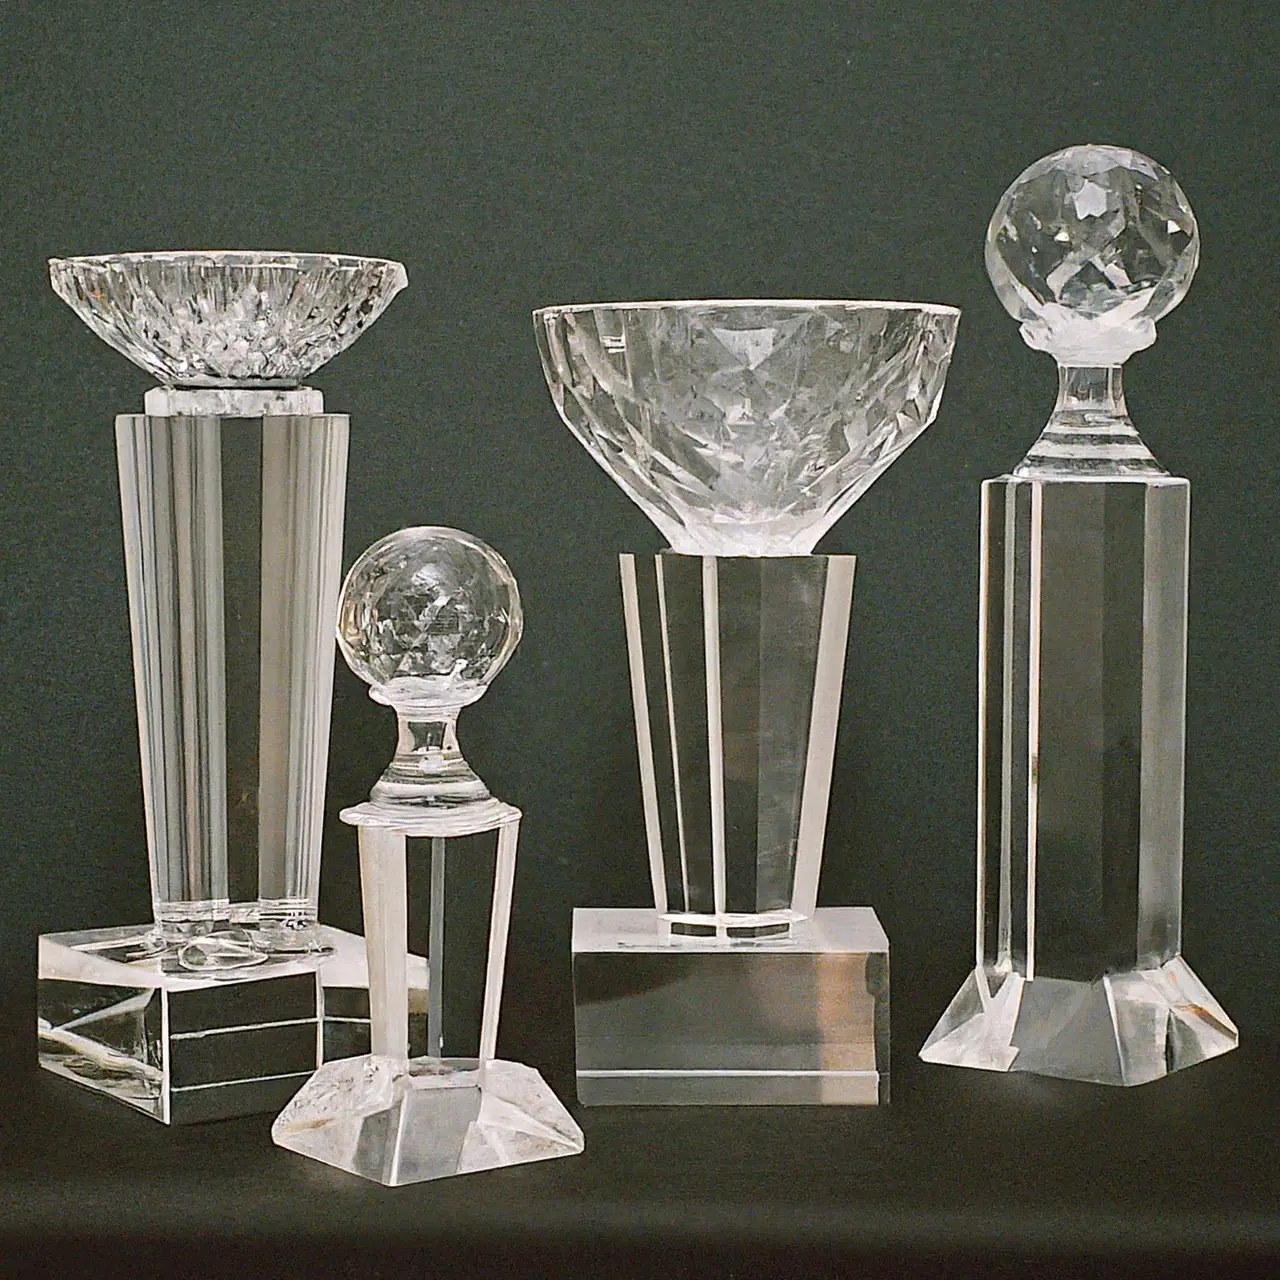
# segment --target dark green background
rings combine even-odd
[[[822,893],[825,903],[874,903],[895,945],[895,1048],[901,1062],[964,975],[972,949],[977,483],[1017,462],[1047,416],[1056,386],[1051,361],[1026,349],[985,280],[981,240],[994,201],[1027,163],[1073,141],[1121,142],[1156,157],[1178,176],[1200,220],[1204,259],[1190,296],[1127,370],[1130,410],[1152,449],[1194,485],[1185,952],[1250,1040],[1280,1034],[1277,940],[1277,426],[1276,12],[1269,4],[955,4],[902,4],[11,4],[0,15],[2,192],[0,722],[4,729],[0,973],[29,992],[38,930],[146,920],[149,904],[112,430],[114,413],[139,410],[148,379],[91,335],[47,287],[47,256],[158,248],[283,248],[391,256],[405,261],[411,284],[367,336],[315,377],[331,409],[353,415],[345,562],[377,536],[408,523],[450,523],[478,533],[510,559],[527,603],[526,641],[490,695],[461,722],[467,753],[496,792],[525,808],[507,1035],[519,1047],[540,1010],[567,1069],[568,911],[573,904],[641,904],[648,892],[615,559],[618,550],[656,550],[660,538],[557,421],[539,371],[528,313],[540,304],[598,299],[803,296],[930,300],[963,307],[959,342],[938,421],[821,544],[861,558]],[[339,668],[329,810],[366,793],[393,745],[391,717]],[[325,852],[323,913],[336,924],[359,918],[353,835],[333,823]]]

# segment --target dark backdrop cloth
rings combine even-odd
[[[1258,1257],[1277,1247],[1277,820],[1277,341],[1277,18],[1268,4],[809,3],[805,4],[105,4],[7,3],[0,18],[3,429],[0,433],[0,707],[4,835],[0,954],[6,1020],[1,1275],[91,1256],[98,1268],[181,1262],[191,1276],[217,1256],[261,1273],[460,1274],[489,1262],[584,1275],[670,1264],[673,1273],[832,1270],[1004,1266],[1158,1259],[1166,1272]],[[965,312],[940,418],[820,545],[860,556],[821,901],[875,904],[892,939],[895,1099],[890,1111],[615,1111],[584,1114],[585,1157],[392,1193],[358,1185],[271,1148],[265,1118],[173,1133],[36,1073],[31,1025],[37,932],[144,920],[150,914],[111,418],[140,408],[147,378],[93,337],[47,287],[48,255],[209,246],[283,248],[396,256],[412,283],[371,331],[313,379],[353,419],[345,563],[376,537],[406,523],[456,524],[500,548],[520,579],[527,636],[511,665],[460,726],[468,755],[495,791],[526,809],[502,1046],[571,1091],[570,906],[643,904],[647,882],[615,553],[658,549],[660,538],[556,419],[538,369],[529,311],[549,302],[676,297],[859,297],[953,302]],[[1132,417],[1163,464],[1194,483],[1184,953],[1241,1027],[1242,1050],[1181,1077],[1127,1093],[923,1067],[914,1051],[966,972],[972,944],[978,482],[1016,464],[1046,419],[1056,390],[1052,362],[1026,348],[987,285],[981,240],[995,200],[1025,164],[1083,140],[1134,146],[1172,169],[1200,218],[1203,264],[1187,299],[1126,369]],[[339,665],[329,815],[368,792],[394,741],[390,715]],[[327,921],[359,925],[355,837],[335,819],[327,830],[322,900]]]

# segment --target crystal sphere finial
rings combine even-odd
[[[516,581],[506,561],[482,540],[456,529],[429,526],[403,529],[376,542],[359,557],[348,574],[341,594],[337,631],[339,646],[351,670],[372,686],[372,697],[387,704],[456,709],[477,700],[509,659],[522,634],[523,618]]]
[[[987,230],[985,257],[988,274],[1003,305],[1021,324],[1024,339],[1030,347],[1049,352],[1064,366],[1116,366],[1155,341],[1155,322],[1178,304],[1186,293],[1198,263],[1199,239],[1195,217],[1181,188],[1164,166],[1131,149],[1090,144],[1070,147],[1036,161],[1016,179],[1000,199]]]

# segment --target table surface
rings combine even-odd
[[[915,1057],[952,975],[894,975],[912,993],[894,1008],[893,1103],[887,1108],[580,1108],[573,1101],[567,967],[529,965],[513,954],[500,1052],[535,1065],[573,1109],[587,1136],[582,1156],[392,1190],[370,1184],[278,1149],[269,1140],[270,1115],[171,1129],[35,1068],[31,984],[9,990],[0,1042],[0,1275],[131,1274],[148,1265],[178,1276],[655,1275],[846,1275],[930,1275],[1131,1274],[1139,1264],[1151,1275],[1280,1274],[1280,1046],[1249,1041],[1229,1055],[1141,1088],[1126,1090],[930,1066]]]

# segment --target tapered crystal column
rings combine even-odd
[[[621,567],[647,836],[656,908],[661,919],[677,934],[744,938],[785,935],[793,922],[814,914],[833,764],[854,576],[854,556],[702,557],[666,552],[654,557],[621,556]]]
[[[877,1103],[888,1096],[888,940],[870,908],[816,907],[848,633],[855,559],[810,554],[821,536],[935,418],[956,333],[958,311],[928,304],[845,301],[688,301],[551,307],[534,314],[547,385],[560,416],[592,456],[655,523],[672,548],[655,557],[621,556],[622,584],[653,910],[578,908],[573,937],[579,1098],[586,1103]]]
[[[1079,147],[1038,161],[1005,194],[988,233],[988,268],[1003,302],[1023,322],[1025,338],[1059,359],[1059,398],[1046,428],[1013,474],[983,484],[979,658],[978,864],[975,968],[920,1053],[928,1061],[1122,1084],[1141,1083],[1235,1047],[1236,1029],[1181,956],[1184,744],[1190,485],[1161,468],[1132,427],[1122,393],[1121,363],[1154,339],[1154,322],[1183,297],[1195,267],[1199,241],[1190,208],[1170,174],[1147,158],[1117,148]]]

